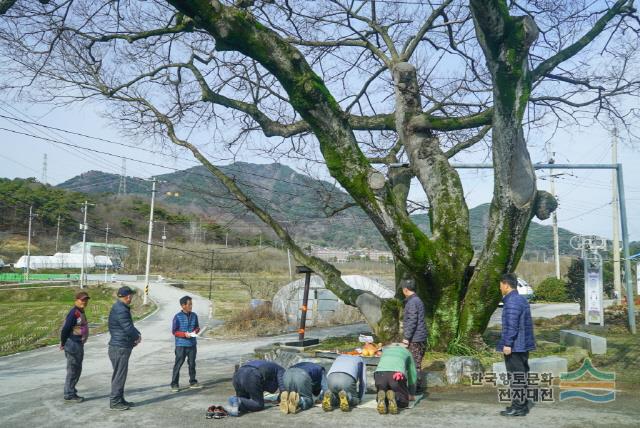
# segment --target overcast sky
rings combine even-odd
[[[58,184],[88,170],[97,170],[120,174],[122,159],[77,149],[0,130],[0,177],[41,177],[44,154],[48,157],[47,179],[50,184]],[[559,226],[578,233],[612,237],[611,172],[605,170],[557,171],[556,189],[560,205],[558,212]],[[96,107],[91,105],[50,111],[48,108],[0,101],[0,115],[15,117],[89,135],[131,144],[139,143],[121,138],[116,127],[100,116]],[[81,137],[62,134],[51,130],[40,131],[35,127],[0,117],[0,127],[41,136],[165,166],[164,167],[144,165],[127,160],[127,175],[142,177],[171,172],[171,168],[183,169],[195,165],[195,162],[172,158],[144,150],[136,150]],[[557,163],[611,163],[611,136],[597,125],[587,128],[558,133],[551,142]],[[619,145],[619,161],[623,164],[630,239],[640,241],[640,142],[621,141]],[[461,175],[470,207],[490,201],[492,192],[492,170],[462,170]],[[532,136],[529,141],[533,163],[547,162],[541,136]],[[549,189],[549,171],[538,171],[539,189]],[[250,155],[238,160],[260,163],[272,163],[271,159],[261,159]],[[483,159],[472,153],[459,159],[465,162],[476,162]],[[412,191],[412,198],[424,200],[424,195],[417,189]],[[178,156],[191,159],[189,153],[181,152]],[[549,219],[543,224],[551,224]]]

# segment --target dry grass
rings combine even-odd
[[[45,288],[31,287],[18,290],[0,290],[0,356],[29,350],[44,346],[55,344],[59,342],[59,332],[65,316],[73,305],[75,292],[79,291],[77,287]],[[86,312],[90,327],[91,334],[101,333],[107,330],[108,313],[115,300],[115,290],[104,286],[89,286],[88,291],[91,297]],[[155,310],[155,304],[142,305],[142,297],[135,294],[132,309],[134,319],[138,319]]]
[[[268,335],[281,333],[287,331],[287,323],[285,319],[271,310],[270,305],[265,304],[255,308],[247,307],[234,313],[221,329],[214,331],[214,335],[224,334],[226,336],[241,336],[246,337],[248,333],[258,336]]]

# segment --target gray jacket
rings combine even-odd
[[[425,324],[425,312],[424,305],[420,298],[415,294],[414,294],[408,298],[405,303],[403,325],[403,337],[410,342],[426,342],[428,334]]]
[[[132,317],[130,311],[130,307],[119,300],[117,300],[112,307],[109,314],[108,325],[111,338],[109,342],[110,346],[125,348],[133,348],[135,342],[141,335],[139,331],[134,327]]]

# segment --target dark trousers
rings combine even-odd
[[[180,370],[186,358],[188,363],[189,377],[189,383],[192,385],[197,383],[196,374],[196,362],[197,346],[192,346],[188,347],[184,346],[176,346],[175,351],[175,360],[172,377],[171,386],[179,386],[179,378]]]
[[[263,379],[258,369],[251,367],[244,366],[239,368],[236,372],[233,377],[232,383],[240,403],[239,408],[239,412],[252,412],[259,411],[264,409],[264,394]]]
[[[65,342],[64,347],[65,355],[67,362],[66,376],[64,388],[64,398],[69,399],[77,396],[76,385],[81,375],[84,352],[84,345],[69,338]]]
[[[410,351],[413,357],[416,366],[417,374],[416,392],[418,393],[422,392],[423,384],[422,386],[423,376],[422,369],[421,369],[424,356],[426,348],[426,342],[411,342],[408,346],[408,350]]]
[[[111,387],[110,404],[113,405],[120,403],[124,401],[124,388],[128,372],[128,364],[132,349],[130,348],[125,348],[109,346],[108,351],[109,358],[112,364],[113,372],[111,382]]]
[[[511,383],[510,392],[512,400],[512,407],[519,410],[527,407],[527,381],[529,370],[528,358],[529,352],[513,352],[509,355],[504,355],[505,364]],[[514,373],[522,373],[522,374],[517,381],[517,384],[514,384]]]
[[[374,375],[375,386],[377,391],[384,391],[393,390],[395,394],[397,404],[399,408],[404,408],[408,407],[409,401],[409,391],[407,383],[407,378],[403,375],[402,379],[398,381],[394,380],[393,375],[397,372],[389,371],[383,371],[381,372],[375,372]]]

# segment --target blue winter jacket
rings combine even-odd
[[[422,300],[415,294],[408,297],[405,303],[403,323],[403,337],[410,342],[426,342],[428,334],[425,323],[425,309]]]
[[[184,333],[191,332],[199,333],[200,330],[198,317],[195,312],[186,313],[183,311],[179,311],[174,317],[172,323],[172,333],[175,337],[175,346],[188,347],[197,346],[197,339],[194,337],[185,337]]]
[[[130,311],[130,307],[119,300],[117,300],[112,307],[109,314],[108,325],[111,337],[109,343],[110,346],[125,348],[133,348],[135,342],[141,335],[139,331],[134,327],[132,317]]]
[[[496,346],[497,351],[502,352],[504,346],[510,346],[513,352],[525,352],[535,350],[536,346],[533,329],[533,324],[528,301],[516,291],[514,290],[503,297],[504,306],[502,312],[502,330],[501,337]]]

